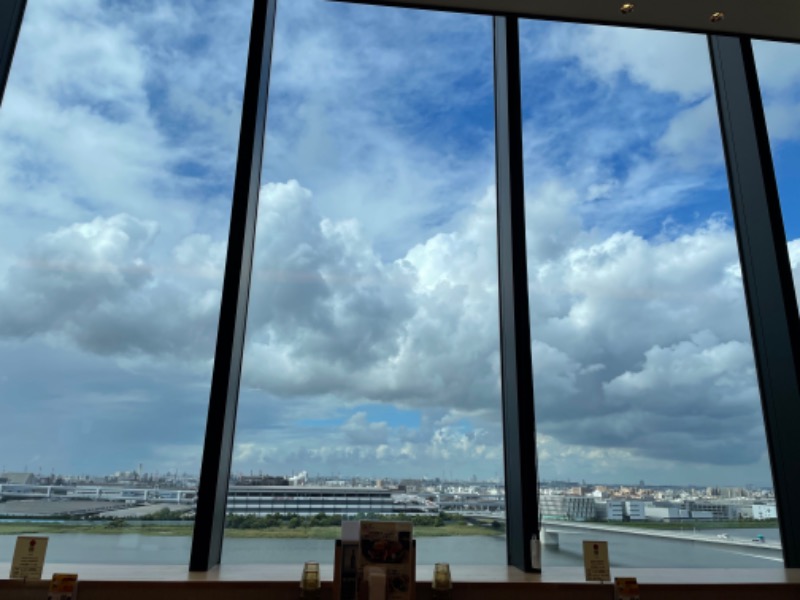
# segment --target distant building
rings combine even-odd
[[[9,472],[0,474],[0,483],[4,483],[14,485],[33,485],[37,483],[37,478],[33,473],[15,472]]]
[[[733,487],[729,488],[725,488],[721,489],[721,496],[724,498],[740,498],[745,497],[749,495],[745,489],[740,487]]]
[[[690,511],[693,518],[701,518],[706,519],[705,513],[711,513],[711,520],[735,520],[737,516],[736,506],[733,504],[718,502],[714,502],[699,500],[688,500],[684,502],[684,508]],[[701,517],[696,517],[695,513],[704,515]]]
[[[605,501],[595,500],[596,514],[596,519],[602,521],[624,521],[624,502],[620,500],[611,500]]]
[[[687,519],[689,518],[689,512],[676,505],[660,505],[658,506],[655,505],[651,506],[645,506],[645,516],[647,520],[663,522],[674,522]]]
[[[256,476],[250,475],[252,476],[241,476],[235,480],[235,485],[248,486],[289,486],[289,480],[285,477],[280,476],[260,475]]]
[[[438,513],[438,507],[431,503],[404,497],[398,497],[389,490],[370,488],[337,488],[302,486],[230,486],[228,493],[227,512],[235,514],[245,515],[292,514],[311,515],[321,513],[332,515],[352,516],[361,513],[389,514],[406,513]]]
[[[643,521],[646,519],[645,510],[645,502],[641,501],[629,501],[624,502],[625,510],[625,516],[627,520],[634,521]]]
[[[714,512],[705,510],[691,510],[690,513],[692,520],[703,521],[722,520],[715,517]]]
[[[752,518],[756,520],[778,519],[777,511],[777,507],[774,505],[764,505],[754,504],[752,507]]]
[[[555,519],[577,521],[592,521],[597,519],[597,511],[595,499],[591,497],[570,496],[558,495],[541,495],[539,499],[539,508],[542,516]]]

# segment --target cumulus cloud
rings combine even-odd
[[[492,194],[483,197],[458,232],[438,234],[394,262],[380,259],[355,221],[334,222],[316,215],[310,193],[295,182],[265,186],[258,235],[265,241],[257,245],[245,382],[274,394],[307,395],[333,393],[351,401],[395,401],[408,406],[431,406],[480,409],[497,406],[491,399],[498,397],[496,272]],[[469,380],[462,377],[464,372],[473,373]]]
[[[472,193],[489,185],[493,119],[491,21],[488,17],[458,15],[299,0],[283,8],[277,24],[266,153],[267,175],[271,181],[299,180],[312,187],[322,215],[338,221],[356,215],[368,228],[378,254],[394,259],[427,238],[431,230],[448,223],[451,215],[468,206]]]
[[[171,355],[198,360],[207,359],[213,338],[213,319],[218,312],[219,302],[217,289],[194,287],[192,278],[172,279],[168,265],[159,264],[152,258],[152,246],[158,231],[158,224],[122,214],[107,218],[98,217],[87,223],[77,223],[44,235],[34,242],[28,253],[10,268],[0,284],[0,336],[23,339],[38,335],[48,336],[76,345],[89,352],[112,355],[157,357]],[[185,254],[192,238],[179,245],[177,252]]]
[[[224,236],[233,173],[249,19],[248,10],[239,3],[170,2],[168,7],[148,2],[108,3],[97,0],[74,3],[45,1],[32,3],[27,11],[0,119],[0,209],[14,216],[16,226],[2,225],[0,247],[15,252],[29,237],[69,223],[89,221],[98,215],[133,214],[140,218],[170,223],[162,240],[197,233]],[[204,203],[203,219],[196,217],[196,202]]]
[[[389,427],[388,423],[384,421],[376,422],[369,422],[365,412],[357,412],[350,417],[341,428],[352,444],[361,445],[375,445],[380,446],[386,443],[388,436]]]
[[[628,231],[606,235],[576,227],[574,215],[559,186],[551,186],[554,195],[528,203],[532,217],[543,204],[549,218],[529,221],[533,351],[539,426],[544,435],[561,444],[630,456],[670,464],[753,464],[763,459],[764,438],[735,239],[730,223],[718,215],[694,228],[665,228],[661,235],[649,239]],[[258,252],[257,265],[273,264],[277,269],[254,290],[257,330],[252,330],[245,382],[274,396],[312,397],[326,392],[349,404],[372,403],[441,410],[440,425],[459,412],[492,424],[489,447],[499,443],[497,394],[496,275],[494,269],[492,192],[478,200],[460,228],[450,234],[438,234],[392,263],[378,260],[353,223],[346,224],[350,236],[331,235],[343,229],[314,214],[310,192],[291,182],[266,188],[263,202],[308,223],[306,227],[270,214],[263,226],[293,233],[286,247],[272,236],[281,249],[276,255]],[[348,306],[338,297],[361,292],[363,279],[382,283],[373,291],[398,303],[377,329],[370,317],[375,311],[316,311],[315,306]],[[386,456],[385,440],[390,437],[388,421],[371,421],[360,411],[341,428],[351,445]],[[450,446],[440,454],[457,454],[459,441],[470,438],[469,427],[446,437],[441,425],[428,444],[436,455],[437,440],[447,439]],[[347,269],[345,290],[330,275],[329,261]],[[333,357],[327,350],[341,339],[347,341]],[[547,242],[553,230],[563,232],[560,239]],[[274,316],[263,304],[283,307]],[[335,244],[347,244],[353,254],[337,249]],[[285,290],[261,289],[268,282]],[[401,448],[408,440],[398,440],[390,447]],[[294,273],[283,269],[297,260]],[[364,344],[379,351],[364,354]],[[414,456],[425,454],[412,444]],[[292,325],[282,333],[283,319]]]
[[[674,237],[648,240],[629,232],[593,240],[589,236],[556,257],[531,257],[536,266],[531,283],[534,339],[533,358],[537,376],[537,413],[542,431],[561,441],[585,446],[631,449],[643,456],[703,463],[750,463],[758,461],[764,450],[759,401],[736,246],[731,226],[713,219],[701,227]],[[537,308],[537,295],[543,299]],[[674,448],[665,441],[674,440]]]
[[[322,459],[329,465],[351,453],[362,462],[465,457],[499,457],[497,298],[492,189],[478,199],[454,233],[437,234],[396,261],[380,260],[355,221],[334,222],[315,213],[312,193],[294,181],[264,186],[257,254],[244,382],[248,387],[276,398],[308,398],[311,404],[336,398],[350,405],[388,403],[400,407],[439,411],[422,434],[356,412],[327,434],[328,442],[306,455],[301,440],[308,430],[282,435],[296,438],[289,456]],[[729,224],[717,217],[695,229],[648,239],[627,231],[606,236],[576,228],[567,202],[548,219],[530,221],[531,240],[545,239],[552,227],[573,233],[556,243],[532,244],[530,262],[537,409],[542,433],[559,443],[699,463],[742,464],[757,461],[764,447],[734,236]],[[58,335],[89,351],[124,355],[132,349],[155,356],[164,351],[184,352],[193,345],[182,332],[213,325],[213,302],[198,312],[184,309],[194,301],[188,289],[178,294],[160,265],[148,256],[158,229],[154,223],[122,215],[62,228],[40,238],[26,258],[8,272],[1,293],[4,336]],[[173,252],[177,265],[217,273],[223,249],[200,235],[181,240]],[[263,445],[243,440],[242,460],[270,456]],[[168,300],[184,307],[165,323],[156,309]],[[794,269],[798,268],[796,240],[789,245]],[[272,461],[290,463],[277,446]],[[481,434],[475,426],[483,421],[489,426]],[[557,194],[549,200],[556,205],[565,196]]]
[[[1,295],[3,307],[0,328],[5,334],[27,336],[63,325],[65,317],[86,314],[105,304],[111,304],[147,284],[152,275],[143,258],[146,251],[157,231],[157,223],[142,221],[126,215],[120,215],[107,219],[99,217],[88,223],[77,223],[42,236],[26,258],[13,267],[7,277]]]
[[[243,374],[235,469],[288,473],[294,470],[392,475],[500,475],[502,468],[495,210],[492,167],[491,20],[298,0],[282,8],[279,25]],[[226,248],[225,237],[244,57],[246,13],[237,3],[85,4],[70,12],[55,1],[32,6],[0,123],[0,208],[3,212],[0,271],[0,400],[26,394],[30,408],[15,411],[14,424],[29,431],[43,410],[58,415],[136,462],[142,454],[169,468],[193,469],[200,444]],[[527,24],[525,113],[529,277],[540,461],[544,476],[604,478],[677,474],[676,481],[712,468],[736,478],[742,469],[765,481],[764,440],[735,240],[729,218],[713,100],[703,39],[695,37],[597,28]],[[28,366],[36,355],[66,384],[55,394]],[[794,70],[766,86],[792,107]],[[61,438],[49,458],[79,464],[82,450]],[[789,242],[795,276],[800,269],[800,244]]]

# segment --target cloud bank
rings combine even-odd
[[[235,470],[389,476],[501,477],[502,467],[490,23],[484,18],[297,1],[281,7],[235,454]],[[67,11],[59,2],[40,2],[28,16],[0,121],[0,249],[0,406],[17,431],[29,430],[43,414],[58,414],[82,435],[59,436],[35,452],[22,456],[16,433],[0,439],[3,463],[69,472],[107,472],[137,465],[194,472],[198,467],[218,315],[248,14],[243,4],[110,4],[97,1]],[[648,33],[645,53],[642,32],[525,22],[523,46],[529,288],[540,466],[544,477],[615,481],[768,483],[763,427],[708,65],[692,58],[705,49],[700,37]],[[799,82],[794,72],[767,68],[762,74],[771,105],[795,106]],[[800,241],[788,244],[795,277],[800,274]],[[785,133],[776,143],[791,144],[796,134]]]

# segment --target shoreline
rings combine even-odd
[[[188,521],[184,524],[162,524],[156,521],[152,522],[134,523],[115,521],[105,521],[92,523],[78,522],[53,523],[30,521],[16,523],[0,522],[0,535],[57,534],[111,535],[130,534],[153,536],[192,536],[194,522]],[[224,536],[234,538],[301,539],[338,539],[341,530],[339,526],[324,526],[294,527],[281,526],[265,528],[226,528]],[[717,521],[697,523],[647,523],[617,522],[613,525],[633,528],[678,531],[732,529],[778,529],[777,521],[744,522]],[[485,526],[455,523],[436,526],[417,525],[413,528],[416,537],[478,536],[493,537],[500,537],[504,535],[504,531]]]
[[[46,523],[39,524],[27,522],[18,524],[10,523],[0,523],[0,535],[59,534],[112,535],[134,534],[152,536],[192,536],[194,522],[189,522],[185,525],[132,524],[110,526],[106,523],[89,525],[82,523],[74,525]],[[242,529],[226,528],[224,536],[234,538],[301,539],[326,539],[335,540],[341,536],[341,528],[336,526],[295,528],[281,527],[262,529]],[[481,536],[490,537],[500,537],[505,533],[485,526],[445,525],[440,527],[418,526],[414,527],[414,536],[423,537]]]

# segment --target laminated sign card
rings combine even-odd
[[[77,574],[54,574],[49,589],[47,600],[76,600],[76,591],[78,576]]]
[[[44,565],[48,538],[44,537],[39,537],[19,536],[17,539],[11,566],[10,579],[23,579],[40,580]]]
[[[607,542],[601,541],[583,541],[583,553],[586,581],[611,581],[608,548]]]
[[[412,526],[410,522],[390,521],[360,521],[360,551],[358,559],[362,582],[371,588],[371,595],[389,600],[409,600],[411,596],[411,589],[415,574],[412,553]]]

